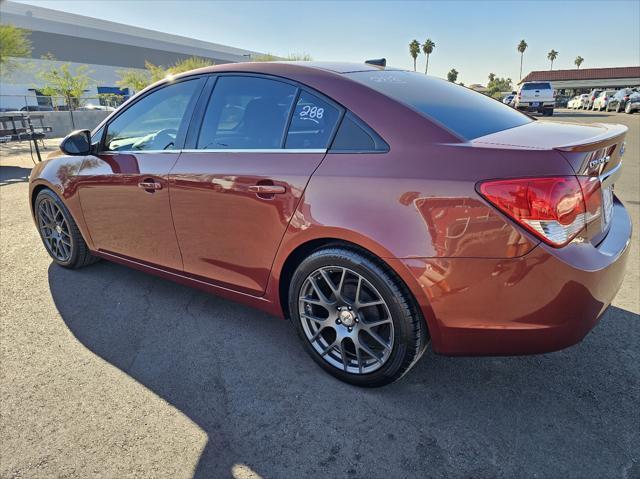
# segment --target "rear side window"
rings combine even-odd
[[[293,114],[287,136],[286,145],[286,149],[326,149],[338,121],[340,113],[338,109],[327,102],[303,90],[300,95]]]
[[[372,130],[354,115],[348,112],[343,119],[337,132],[331,147],[331,152],[361,152],[388,151],[388,145]]]
[[[413,72],[388,70],[357,72],[346,74],[351,78],[364,84],[412,108],[426,117],[442,125],[464,139],[469,140],[499,131],[523,125],[532,121],[529,117],[494,99],[448,81]]]
[[[535,83],[524,83],[521,90],[536,90],[551,89],[551,87],[550,83],[546,82],[539,82]]]
[[[289,116],[297,89],[289,84],[265,78],[233,76],[222,76],[217,81],[211,96],[202,124],[197,144],[197,149],[281,149]]]

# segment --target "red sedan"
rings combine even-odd
[[[617,125],[579,125],[537,121],[497,101],[454,84],[422,74],[363,64],[293,63],[227,64],[190,72],[155,84],[128,101],[93,131],[75,131],[62,142],[60,152],[35,167],[30,178],[30,203],[43,243],[56,264],[75,269],[104,258],[236,300],[291,320],[311,357],[328,372],[345,381],[362,386],[380,386],[402,377],[430,344],[435,352],[447,355],[513,355],[558,350],[582,340],[611,302],[623,280],[631,233],[630,218],[613,190],[620,173],[626,127]]]

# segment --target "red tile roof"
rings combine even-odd
[[[552,81],[575,80],[592,80],[603,79],[626,78],[640,78],[640,66],[634,67],[597,68],[562,70],[532,71],[522,79],[519,83],[527,81]]]

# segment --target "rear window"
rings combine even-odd
[[[550,83],[546,82],[538,82],[534,83],[527,83],[523,84],[521,90],[536,90],[547,89],[551,89],[551,87]]]
[[[413,72],[385,70],[348,73],[347,76],[392,98],[409,106],[426,117],[442,125],[464,139],[469,140],[482,136],[526,124],[532,121],[529,117],[494,99],[448,81]]]

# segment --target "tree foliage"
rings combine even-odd
[[[56,97],[64,97],[65,101],[69,107],[76,106],[79,104],[79,99],[93,82],[93,80],[89,75],[88,66],[84,65],[79,66],[73,69],[69,63],[64,63],[58,66],[53,66],[48,70],[42,71],[37,75],[39,79],[44,85],[40,90],[43,95]]]
[[[519,42],[519,43],[517,47],[517,51],[519,52],[521,56],[520,67],[520,78],[522,78],[523,58],[524,53],[528,46],[528,45],[524,39]]]
[[[154,64],[148,61],[145,62],[145,71],[131,69],[118,71],[120,78],[116,83],[120,88],[129,88],[136,92],[140,91],[149,85],[170,76],[196,69],[214,65],[214,62],[208,59],[193,56],[188,58],[181,60],[168,67]]]
[[[487,90],[486,94],[492,97],[496,98],[501,97],[500,93],[503,92],[512,91],[512,82],[511,78],[501,78],[496,76],[493,73],[489,75],[490,80],[487,86]]]
[[[551,64],[551,71],[553,67],[553,63],[557,58],[559,54],[559,52],[558,52],[553,49],[548,53],[547,58],[550,60]]]
[[[421,47],[419,42],[418,41],[414,39],[409,45],[409,50],[411,58],[412,56],[413,62],[413,67],[414,73],[416,70],[416,64],[417,58],[420,52]]]
[[[428,72],[429,58],[433,51],[436,46],[435,42],[434,42],[429,38],[423,43],[422,48],[423,52],[426,56],[426,60],[425,75]]]
[[[447,74],[447,78],[449,82],[456,82],[458,77],[459,72],[454,68],[452,68]]]
[[[575,60],[574,59],[574,63],[577,67],[579,69],[581,65],[584,61],[584,58],[580,57],[582,56],[577,56]]]
[[[3,74],[10,73],[16,69],[17,65],[13,58],[22,57],[29,57],[32,50],[28,31],[9,24],[2,24],[0,27],[0,68]]]

